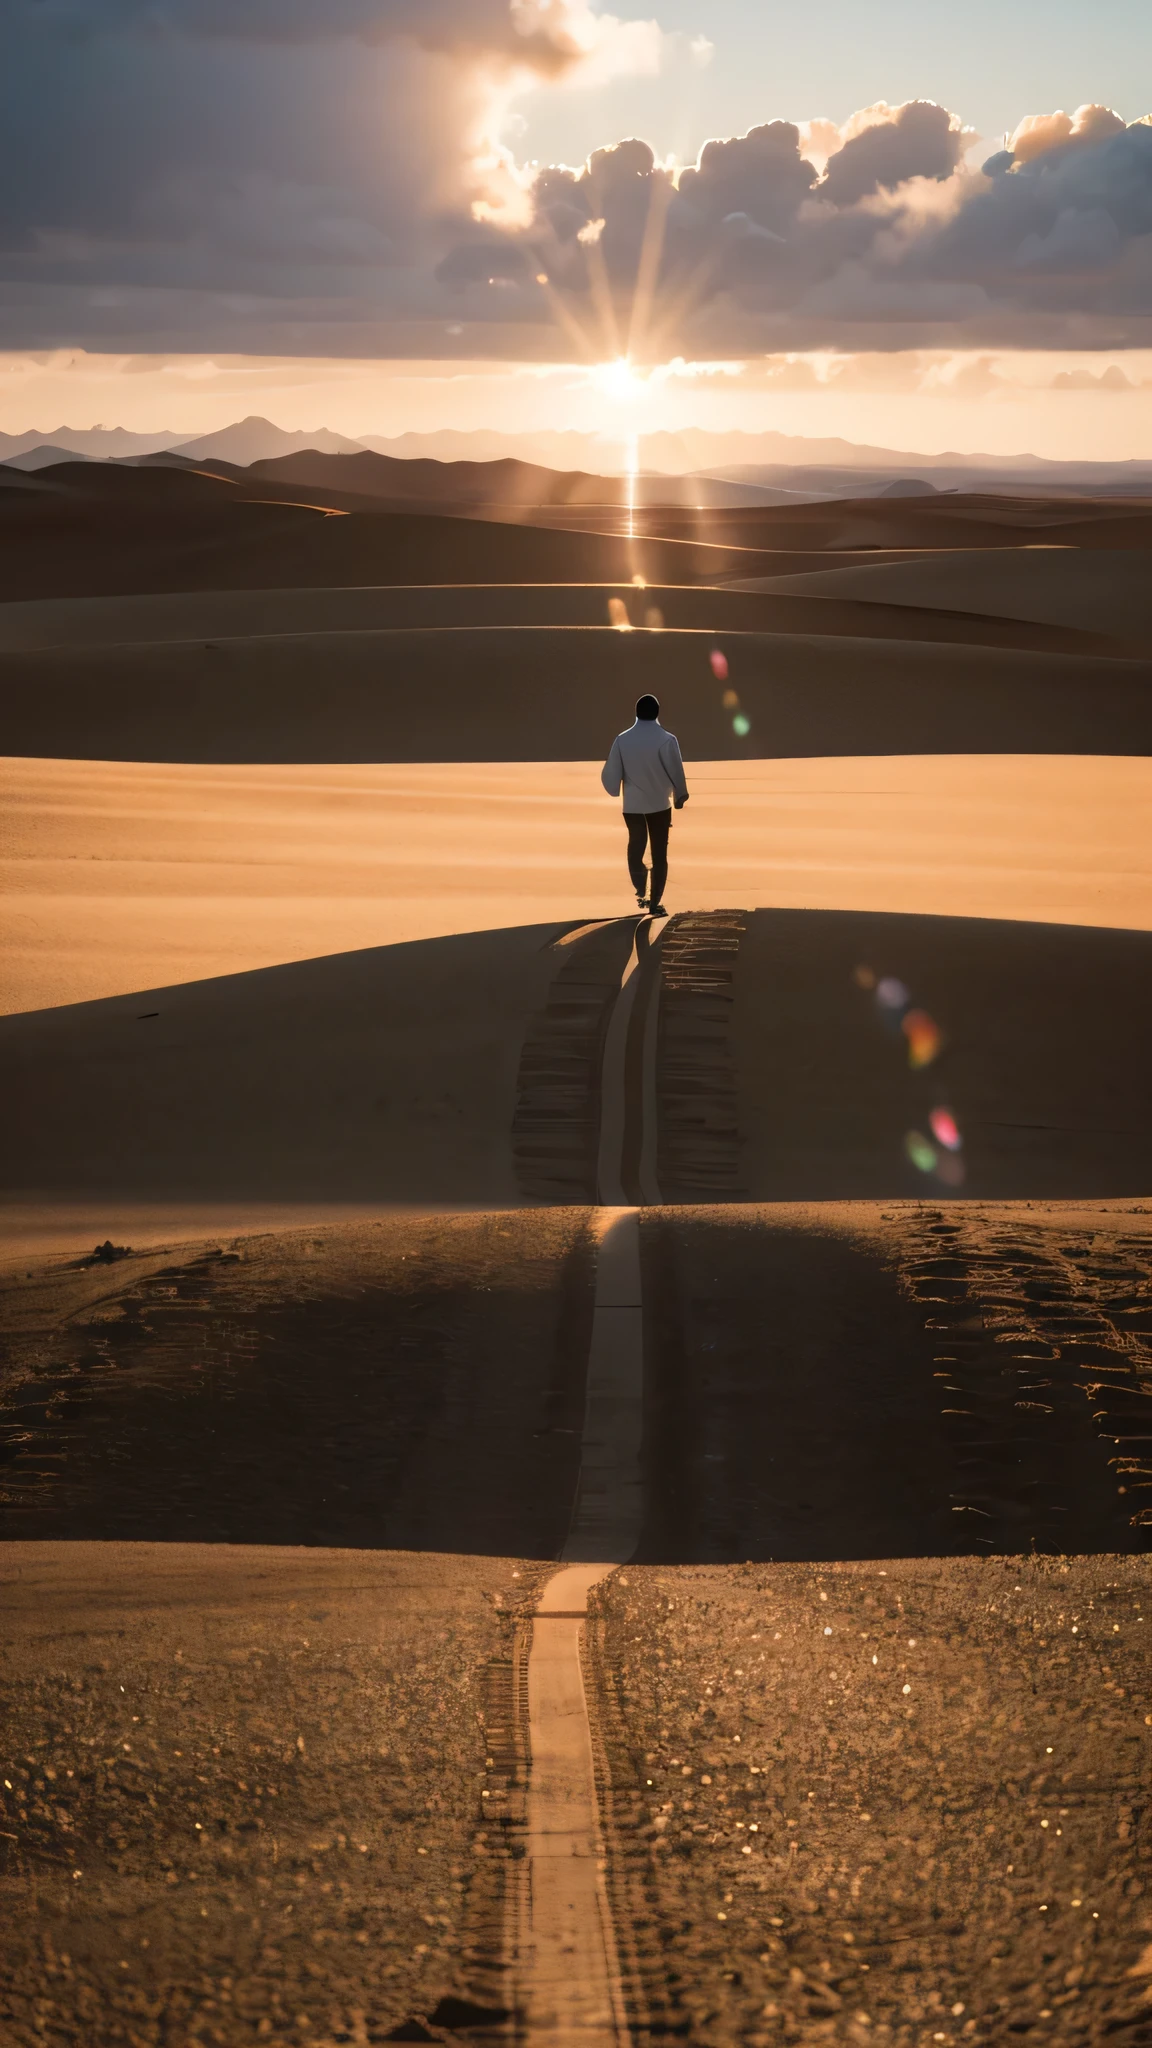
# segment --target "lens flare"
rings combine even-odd
[[[724,707],[731,711],[738,709],[740,701],[738,694],[734,689],[728,688],[723,693],[721,701]]]
[[[938,1027],[929,1014],[922,1010],[911,1010],[901,1019],[901,1027],[908,1041],[909,1051],[909,1064],[914,1068],[921,1068],[931,1064],[941,1049],[942,1036]]]
[[[713,673],[717,680],[723,682],[727,680],[729,672],[727,657],[720,649],[713,649],[710,655],[710,663]]]
[[[920,1132],[914,1130],[907,1133],[904,1141],[906,1154],[913,1165],[921,1172],[930,1173],[936,1169],[938,1156],[934,1147]]]
[[[893,1011],[903,1009],[910,1001],[909,992],[903,983],[894,977],[885,976],[876,984],[876,999],[883,1008]]]
[[[732,719],[733,729],[736,735],[741,738],[746,737],[751,731],[751,722],[745,715],[738,713]]]
[[[610,626],[617,630],[625,631],[630,629],[630,621],[626,605],[623,599],[616,597],[610,597],[607,602],[607,613]]]
[[[866,964],[859,964],[853,972],[853,979],[857,987],[868,992],[875,989],[877,980],[874,970]]]
[[[652,606],[647,609],[645,615],[645,625],[647,629],[655,631],[664,630],[664,616],[661,608]]]
[[[962,1147],[962,1137],[952,1112],[944,1107],[938,1107],[931,1112],[929,1121],[935,1139],[950,1152],[958,1152]]]
[[[937,1176],[944,1185],[951,1187],[958,1187],[962,1185],[966,1176],[965,1164],[962,1158],[946,1153],[939,1161],[936,1168]]]

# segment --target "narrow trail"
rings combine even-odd
[[[636,1211],[618,1208],[598,1214],[599,1252],[579,1485],[564,1561],[545,1587],[534,1619],[527,1676],[530,1755],[526,1841],[517,1948],[518,2004],[524,2012],[528,2042],[581,2043],[586,2048],[617,2048],[628,2040],[617,1949],[607,1895],[581,1646],[588,1593],[632,1554],[639,1539],[642,1512],[641,1441],[643,1375],[641,1279]]]
[[[598,1200],[606,1206],[649,1205],[661,1199],[656,1180],[656,1056],[660,974],[660,945],[667,927],[644,916],[637,923],[633,945],[605,1036],[600,1085],[600,1124],[597,1181]]]

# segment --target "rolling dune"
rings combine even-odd
[[[992,617],[983,618],[898,603],[856,602],[821,594],[779,595],[773,578],[765,578],[762,589],[700,585],[647,586],[629,581],[604,584],[495,584],[338,587],[224,591],[31,600],[0,605],[0,654],[49,648],[385,629],[514,626],[602,626],[616,618],[633,628],[720,631],[795,631],[1026,647],[1038,651],[1127,654],[1123,642],[1102,634]]]
[[[0,702],[10,754],[124,760],[303,762],[586,759],[601,752],[639,692],[656,692],[687,756],[704,759],[843,754],[1028,752],[1041,740],[1047,752],[1140,754],[1152,751],[1152,663],[977,646],[789,633],[619,633],[607,627],[493,627],[309,633],[22,652],[0,656]],[[708,662],[714,643],[724,651],[751,733],[737,737]]]
[[[5,971],[0,1010],[37,1010],[344,952],[472,931],[618,916],[631,907],[618,808],[600,792],[597,762],[301,767],[8,760],[3,769],[8,815],[3,904]],[[1152,854],[1145,822],[1152,799],[1152,763],[1130,758],[983,755],[689,763],[692,798],[673,832],[669,907],[735,903],[1152,928]]]
[[[1009,553],[1002,549],[955,550],[900,564],[842,566],[738,587],[841,599],[854,604],[866,600],[884,607],[897,604],[1043,622],[1056,627],[1110,634],[1146,651],[1152,646],[1152,572],[1144,550],[1030,548]]]

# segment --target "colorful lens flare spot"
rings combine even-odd
[[[740,701],[738,694],[734,689],[728,688],[723,692],[722,703],[725,708],[731,711],[738,710]]]
[[[932,1111],[929,1121],[935,1139],[950,1152],[958,1152],[962,1147],[962,1137],[952,1112],[948,1108],[940,1107]]]
[[[747,736],[751,729],[751,722],[745,715],[738,713],[732,719],[733,730],[738,737],[742,738]]]
[[[910,1002],[909,992],[903,983],[894,977],[887,976],[882,978],[876,985],[876,999],[883,1008],[894,1011],[902,1009]]]
[[[625,602],[619,597],[609,597],[607,604],[608,619],[610,626],[617,630],[625,631],[630,629],[630,620]]]
[[[865,964],[861,964],[854,970],[853,979],[857,987],[866,991],[876,990],[877,978],[873,969]]]
[[[717,680],[723,682],[727,680],[729,671],[727,658],[721,650],[713,649],[710,656],[710,663],[713,673]]]
[[[908,1041],[909,1051],[909,1064],[914,1068],[921,1068],[931,1064],[941,1049],[942,1036],[938,1027],[929,1014],[922,1010],[911,1010],[901,1019],[901,1027]]]
[[[912,1164],[921,1172],[930,1173],[936,1169],[938,1156],[932,1144],[919,1131],[909,1131],[905,1138],[905,1151]]]
[[[955,1188],[963,1184],[966,1170],[963,1159],[946,1153],[938,1162],[936,1169],[937,1176],[944,1185]]]
[[[645,625],[649,630],[660,631],[664,629],[664,616],[662,610],[658,607],[649,607],[645,614]]]

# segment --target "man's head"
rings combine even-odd
[[[645,694],[637,701],[635,709],[637,721],[654,721],[658,718],[660,709],[659,701],[653,695]]]

